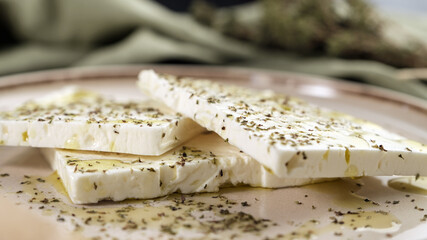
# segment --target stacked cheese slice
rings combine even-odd
[[[408,140],[371,123],[314,106],[297,99],[267,91],[259,91],[202,80],[159,75],[152,71],[142,71],[139,76],[138,87],[154,100],[122,103],[94,93],[74,88],[69,88],[25,104],[13,111],[0,114],[0,144],[43,147],[43,151],[53,168],[57,170],[73,203],[95,203],[104,199],[118,201],[128,198],[153,198],[176,192],[188,193],[217,191],[221,186],[249,185],[259,187],[273,188],[295,186],[328,180],[338,177],[350,177],[372,175],[427,175],[427,147],[423,144]]]
[[[60,91],[53,93],[42,98],[27,102],[13,111],[0,113],[0,143],[4,145],[58,148],[111,152],[147,155],[161,155],[205,130],[190,119],[170,110],[161,104],[150,100],[137,102],[133,101],[121,102],[106,98],[96,93],[79,89],[75,87],[69,87]]]
[[[410,140],[386,130],[375,124],[343,114],[320,108],[298,99],[268,91],[258,91],[235,86],[231,86],[206,80],[199,80],[163,75],[159,75],[152,71],[144,71],[140,73],[138,85],[143,92],[154,99],[158,100],[186,116],[191,118],[202,126],[217,133],[226,141],[242,150],[270,170],[279,177],[351,177],[371,175],[427,175],[427,146],[423,144]]]
[[[43,152],[53,167],[60,175],[71,200],[75,203],[95,203],[104,199],[118,201],[130,198],[153,198],[177,192],[185,193],[208,192],[218,191],[219,187],[224,186],[248,185],[256,187],[276,188],[280,187],[297,186],[327,180],[326,179],[292,178],[282,178],[275,175],[249,156],[224,141],[214,133],[204,133],[182,145],[160,156],[149,156],[114,153],[84,152],[85,151],[44,149]]]

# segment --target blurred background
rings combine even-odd
[[[265,0],[258,1],[238,0],[160,0],[154,1],[138,0],[0,0],[0,76],[39,70],[69,67],[134,64],[193,64],[233,66],[269,69],[313,74],[376,85],[409,94],[427,100],[427,1],[419,0],[400,1],[396,0]]]

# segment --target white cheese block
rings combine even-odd
[[[142,91],[153,98],[162,102],[186,116],[193,118],[196,122],[210,130],[214,131],[231,144],[236,146],[273,171],[279,177],[351,177],[371,175],[427,175],[427,145],[412,141],[386,130],[375,124],[352,117],[348,115],[317,107],[299,99],[268,91],[261,91],[223,84],[216,82],[164,75],[157,75],[154,71],[141,71],[139,78],[139,86]]]
[[[83,90],[73,87],[69,87],[36,100],[28,102],[12,111],[0,113],[0,145],[58,148],[115,152],[146,155],[161,155],[205,130],[192,120],[170,110],[162,104],[150,100],[121,102],[104,97],[96,93]]]
[[[256,187],[275,188],[302,185],[326,180],[327,179],[280,178],[276,176],[252,158],[235,147],[225,142],[215,133],[207,133],[199,136],[161,156],[141,156],[113,153],[106,153],[52,149],[42,149],[54,169],[56,169],[63,182],[71,200],[75,203],[95,203],[104,199],[118,201],[130,198],[154,198],[177,192],[185,193],[208,192],[218,191],[219,187],[224,186],[248,185]]]

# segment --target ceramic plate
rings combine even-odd
[[[427,238],[427,200],[427,180],[408,177],[367,177],[356,179],[344,179],[297,188],[263,189],[243,187],[222,189],[219,193],[188,195],[177,194],[159,199],[142,201],[132,200],[116,203],[106,201],[95,205],[75,205],[71,204],[56,176],[36,149],[12,147],[0,147],[0,211],[0,239],[63,239],[89,239],[93,237],[104,239],[145,239],[149,237],[170,239],[181,238],[215,238],[258,239],[262,238],[293,239],[377,239],[381,238],[400,239]],[[374,122],[409,138],[427,143],[427,102],[402,94],[370,86],[305,75],[238,68],[179,66],[158,66],[124,66],[69,69],[24,74],[0,78],[0,110],[7,110],[27,100],[68,85],[76,85],[123,99],[140,99],[144,98],[135,85],[137,73],[142,69],[153,68],[160,72],[186,76],[199,77],[256,88],[265,88],[303,98],[319,105],[351,114]]]

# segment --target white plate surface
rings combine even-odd
[[[66,197],[47,183],[37,182],[37,176],[46,177],[53,172],[44,161],[36,149],[26,148],[0,147],[0,175],[8,172],[9,176],[0,177],[0,192],[7,203],[0,204],[3,208],[12,202],[20,205],[16,209],[7,207],[9,215],[0,214],[0,239],[25,238],[27,232],[36,232],[55,239],[57,232],[72,239],[89,238],[95,236],[111,239],[115,236],[123,238],[143,239],[149,236],[168,238],[197,237],[228,238],[232,232],[243,238],[277,237],[290,240],[295,237],[325,239],[418,239],[427,238],[427,224],[422,220],[427,211],[427,198],[422,194],[398,191],[387,186],[388,180],[398,177],[371,177],[344,180],[298,188],[279,189],[275,190],[242,188],[224,189],[219,193],[237,205],[230,205],[230,212],[234,213],[242,211],[258,219],[268,219],[270,226],[257,232],[242,233],[237,224],[232,226],[232,231],[220,230],[208,234],[205,228],[191,228],[179,227],[176,234],[172,235],[158,224],[153,224],[144,230],[139,224],[137,229],[123,229],[122,223],[112,223],[106,226],[86,224],[82,221],[83,216],[72,217],[73,210],[76,215],[82,214],[82,210],[75,210]],[[7,110],[27,100],[68,85],[75,85],[124,99],[137,99],[144,98],[135,86],[137,72],[144,68],[154,68],[161,72],[190,76],[203,77],[258,88],[267,88],[303,98],[319,105],[344,112],[372,121],[398,133],[423,143],[427,143],[427,102],[404,95],[372,87],[309,76],[242,69],[213,67],[141,66],[71,69],[13,76],[0,79],[0,110]],[[378,217],[378,213],[372,213],[376,226],[353,230],[348,223],[342,224],[333,224],[333,217],[340,221],[349,219],[339,213],[356,212],[369,212],[382,211],[387,213],[384,218]],[[132,204],[152,212],[160,206],[170,203],[170,199],[182,197],[177,195],[171,198],[145,202],[118,203],[106,202],[99,205],[85,206],[89,209],[113,209],[123,205]],[[54,206],[54,210],[38,209],[45,204],[35,201],[29,202],[32,196],[28,186],[40,188],[49,199],[54,197],[60,199],[60,203],[49,203],[45,208]],[[219,194],[204,194],[193,196],[186,196],[186,201],[200,202],[226,205],[223,200],[211,197]],[[57,231],[44,232],[40,222],[52,225]],[[185,203],[182,208],[196,216],[200,213],[195,210],[187,210],[192,207]],[[9,221],[10,215],[22,216],[21,220]],[[168,216],[160,215],[158,221],[166,223]],[[29,175],[32,182],[21,184],[26,181],[25,175]],[[18,228],[24,222],[31,227]],[[74,232],[76,223],[83,227]],[[69,213],[57,213],[58,209],[65,210]],[[220,206],[214,214],[227,206]],[[251,206],[243,206],[241,202],[246,202]],[[143,218],[144,214],[140,213],[136,218]],[[381,225],[392,224],[390,228]],[[152,217],[148,212],[146,218]],[[16,193],[22,189],[24,193]]]

